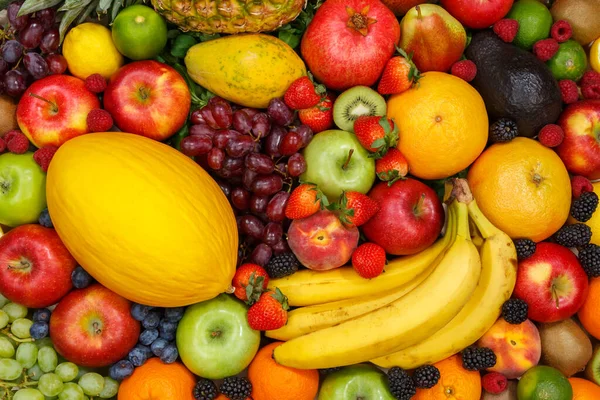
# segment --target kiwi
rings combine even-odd
[[[600,1],[596,0],[556,0],[552,5],[550,11],[554,20],[565,20],[569,22],[573,31],[573,38],[582,45],[585,46],[600,36]]]
[[[557,369],[566,376],[569,377],[583,370],[592,356],[592,345],[590,340],[584,331],[580,328],[578,324],[571,319],[566,319],[559,322],[538,325],[542,347],[541,363],[553,367]]]
[[[492,394],[483,390],[481,400],[518,400],[517,393],[517,381],[513,380],[508,381],[507,389],[502,392],[503,393],[497,394]]]
[[[591,359],[588,363],[585,370],[585,377],[597,384],[600,385],[600,344],[595,344],[593,352]]]
[[[350,132],[354,132],[353,126],[355,120],[359,117],[364,115],[373,116],[384,116],[386,113],[386,103],[383,97],[371,88],[364,86],[357,86],[343,92],[336,100],[333,107],[333,118],[336,125],[342,130]]]
[[[7,132],[14,129],[18,129],[18,125],[16,119],[16,110],[17,106],[15,101],[10,97],[4,95],[0,95],[0,138]]]

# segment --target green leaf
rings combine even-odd
[[[204,42],[216,39],[221,37],[221,35],[219,34],[210,34],[198,33],[194,33],[193,36],[200,42]]]
[[[17,16],[27,15],[47,8],[53,7],[60,3],[63,0],[26,0],[22,5],[18,12]],[[4,2],[0,2],[0,9],[5,9],[11,0],[7,0]]]
[[[115,21],[114,20],[123,6],[123,2],[121,1],[115,1],[113,4],[113,6],[111,12],[111,21]]]
[[[106,14],[108,11],[113,2],[113,0],[100,0],[97,8],[97,12],[100,14]]]
[[[92,0],[65,0],[64,4],[56,11],[62,12],[63,11],[79,10],[81,13]]]
[[[178,58],[184,58],[188,50],[197,43],[195,38],[189,35],[185,34],[181,34],[175,38],[174,42],[171,49],[171,55]]]
[[[278,36],[278,38],[286,43],[292,48],[296,48],[300,43],[300,41],[301,35],[296,33],[292,30],[286,30],[282,31],[279,31]]]
[[[79,9],[76,9],[68,11],[62,16],[61,21],[59,28],[60,36],[60,42],[62,43],[63,40],[66,33],[70,26],[77,17],[79,14],[81,10]]]
[[[80,24],[84,22],[92,12],[94,10],[97,8],[98,2],[100,0],[93,0],[87,7],[80,15],[76,22],[76,24]]]
[[[385,145],[386,143],[384,138],[381,138],[376,140],[371,143],[371,148],[377,149],[378,148]]]
[[[181,151],[181,147],[180,145],[182,140],[189,135],[189,130],[187,122],[185,125],[168,140],[168,144],[173,147],[180,151]]]

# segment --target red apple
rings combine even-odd
[[[42,308],[55,304],[72,289],[71,274],[76,266],[76,262],[62,242],[54,229],[47,228],[36,224],[28,224],[14,228],[0,238],[0,293],[10,300],[30,308]]]
[[[563,161],[569,172],[576,175],[582,175],[592,180],[600,179],[600,100],[584,100],[570,105],[564,110],[559,119],[558,123],[563,129],[565,136],[563,142],[556,149],[557,153]]]
[[[52,75],[35,82],[25,91],[18,104],[16,113],[18,124],[21,130],[35,146],[40,147],[50,145],[59,146],[71,138],[87,133],[87,115],[93,109],[100,108],[100,103],[96,95],[86,89],[84,81],[73,76],[61,75]]]
[[[407,255],[419,252],[430,246],[439,236],[444,223],[445,215],[442,205],[435,192],[429,187],[417,180],[409,178],[395,182],[391,187],[385,181],[378,184],[369,192],[369,197],[377,201],[380,206],[378,213],[362,226],[363,232],[368,240],[380,245],[390,254],[397,255]]]
[[[161,141],[171,136],[183,126],[187,119],[191,104],[191,94],[183,77],[173,68],[165,64],[150,60],[130,63],[121,68],[111,77],[110,82],[104,94],[104,107],[113,116],[116,126],[123,131],[145,136],[149,138]]]
[[[514,291],[514,296],[523,300],[529,305],[528,317],[534,321],[546,323],[567,319],[576,313],[582,305],[587,295],[588,287],[588,278],[574,253],[565,247],[554,243],[543,242],[537,244],[536,251],[531,257],[519,262],[516,285]]]
[[[131,316],[130,310],[131,302],[99,284],[94,284],[84,289],[72,291],[61,300],[53,312],[50,321],[50,336],[58,353],[68,360],[84,367],[97,368],[107,366],[123,359],[136,344],[140,333],[140,323]]]
[[[446,10],[466,27],[474,29],[482,29],[487,28],[506,16],[512,7],[514,0],[441,0],[441,4]]]
[[[429,0],[380,0],[389,8],[393,11],[395,15],[399,16],[403,16],[408,10],[417,5],[422,4],[427,2]]]

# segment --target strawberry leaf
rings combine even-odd
[[[288,310],[289,308],[288,300],[286,296],[281,292],[279,288],[275,288],[275,292],[270,295],[281,304],[284,310]]]
[[[256,277],[255,272],[252,272],[249,278],[248,284],[245,289],[247,299],[246,302],[249,306],[257,302],[263,292],[264,278],[263,276]]]

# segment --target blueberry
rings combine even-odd
[[[134,303],[131,308],[131,314],[134,319],[141,322],[145,319],[149,312],[153,307],[148,306],[139,304],[138,303]]]
[[[164,315],[165,319],[172,322],[176,322],[180,321],[183,317],[185,309],[184,307],[176,307],[174,308],[166,308],[165,311]]]
[[[139,341],[142,345],[149,346],[157,339],[159,335],[159,331],[156,329],[147,329],[142,332],[139,337]]]
[[[38,220],[39,224],[43,226],[48,228],[52,228],[54,227],[47,208],[46,207],[41,213]]]
[[[110,367],[109,374],[111,378],[115,380],[120,381],[132,375],[134,370],[134,366],[130,361],[126,360],[121,360]]]
[[[32,316],[34,322],[44,322],[48,323],[50,319],[51,313],[50,309],[45,308],[41,308],[43,309],[38,309],[34,312],[33,317]]]
[[[137,367],[141,366],[146,362],[148,358],[148,354],[146,350],[138,346],[136,346],[129,352],[128,357],[129,361],[131,362],[133,366]]]
[[[163,349],[161,357],[160,358],[161,361],[168,364],[175,362],[179,356],[177,348],[175,344],[169,344]]]
[[[158,328],[160,321],[161,317],[160,313],[156,310],[151,310],[147,315],[142,322],[142,326],[146,329],[154,329]]]
[[[158,338],[152,343],[151,348],[152,353],[156,356],[159,357],[163,354],[164,349],[169,345],[168,341],[162,338]]]
[[[35,340],[39,340],[44,338],[48,336],[49,332],[49,326],[47,322],[43,322],[37,321],[31,325],[30,329],[30,333],[31,337]]]
[[[81,266],[77,266],[71,274],[71,278],[73,286],[78,289],[82,289],[88,287],[94,280],[88,272],[84,270]]]
[[[178,326],[177,322],[174,322],[163,319],[160,323],[159,327],[160,337],[163,338],[168,341],[173,341],[175,338],[177,327]]]

